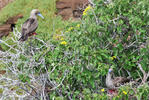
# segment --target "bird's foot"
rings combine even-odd
[[[115,89],[109,89],[108,92],[108,94],[115,95],[119,92]]]
[[[37,35],[37,33],[35,32],[32,33],[33,35]]]
[[[37,35],[37,33],[35,32],[28,34],[30,36]]]

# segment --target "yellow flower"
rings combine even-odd
[[[89,5],[83,12],[83,16],[87,15],[87,12],[91,9],[93,8]]]
[[[74,29],[72,28],[74,27],[70,27],[68,30],[68,32]]]
[[[83,15],[83,16],[87,15],[87,14],[84,10]]]
[[[65,41],[63,41],[59,44],[66,45],[68,43]]]
[[[76,24],[78,25],[75,27],[80,28],[80,24]]]
[[[123,94],[127,95],[127,92],[125,91],[123,91]]]
[[[101,88],[101,92],[104,92],[104,87],[102,90]]]
[[[113,56],[114,59],[116,59],[116,56]]]
[[[113,56],[109,58],[112,60],[116,59],[116,56]]]

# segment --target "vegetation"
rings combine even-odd
[[[54,34],[56,29],[62,29],[64,26],[64,22],[62,21],[61,20],[60,16],[56,16],[55,13],[56,9],[55,6],[56,0],[31,0],[33,1],[29,0],[15,0],[15,1],[11,3],[7,6],[4,8],[3,9],[0,14],[0,24],[3,24],[8,18],[19,14],[23,14],[24,19],[19,19],[17,23],[17,27],[19,31],[20,30],[22,29],[20,28],[22,23],[30,16],[30,13],[32,9],[39,9],[39,10],[41,13],[45,18],[44,20],[40,18],[38,18],[39,24],[40,29],[37,29],[38,36],[36,37],[43,37],[41,38],[45,40],[45,41],[49,40],[50,37],[51,39],[51,34]],[[68,23],[66,22],[65,22],[66,24]]]
[[[149,9],[149,4],[147,0],[115,0],[107,5],[103,0],[94,0],[94,6],[89,6],[84,10],[82,20],[74,22],[70,22],[64,27],[58,27],[62,22],[55,24],[59,18],[56,18],[54,24],[56,25],[52,25],[50,30],[50,25],[51,19],[55,18],[47,19],[49,14],[43,13],[47,20],[42,23],[41,19],[40,29],[37,30],[37,33],[44,33],[37,36],[38,38],[31,41],[27,41],[20,47],[18,42],[15,48],[20,54],[16,56],[9,56],[5,58],[11,60],[15,63],[5,61],[9,67],[13,66],[18,68],[22,72],[19,75],[18,79],[24,83],[31,85],[33,80],[40,81],[45,79],[45,76],[42,80],[41,76],[46,73],[48,76],[44,86],[46,85],[46,82],[55,85],[50,85],[48,89],[44,87],[45,90],[49,99],[63,100],[67,99],[71,99],[98,100],[105,100],[110,98],[107,93],[107,89],[105,85],[105,78],[109,68],[112,67],[115,71],[116,76],[132,77],[134,83],[131,82],[124,86],[121,86],[118,90],[118,94],[111,99],[116,100],[147,100],[149,97],[149,88],[148,84],[149,70],[149,34],[149,29],[148,31],[149,21],[148,23],[149,15],[148,11]],[[8,47],[12,55],[17,53],[13,52],[12,48]],[[36,95],[33,96],[39,98],[43,95],[38,95],[38,90]],[[44,8],[39,8],[40,10],[44,12]],[[23,19],[18,22],[18,24],[25,20]],[[40,75],[40,79],[34,78]],[[48,2],[48,0],[44,0],[41,2]],[[48,8],[44,5],[45,9]],[[53,31],[52,27],[56,30]],[[3,45],[3,49],[4,47],[7,45]],[[34,48],[40,48],[37,50]],[[31,61],[34,64],[30,64]],[[8,45],[10,43],[7,41]],[[17,61],[18,57],[20,59]],[[49,29],[50,31],[46,31]],[[44,84],[40,84],[41,86]]]

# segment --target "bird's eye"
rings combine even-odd
[[[36,16],[38,13],[39,12],[35,12]]]

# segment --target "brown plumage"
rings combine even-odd
[[[44,18],[40,13],[38,9],[35,9],[31,11],[30,18],[26,20],[22,26],[22,28],[21,32],[22,36],[20,37],[19,41],[24,41],[28,39],[28,36],[31,36],[36,30],[38,26],[37,18],[36,15],[38,15],[43,18]]]
[[[106,86],[110,89],[114,89],[122,84],[123,84],[130,81],[130,78],[120,77],[114,77],[113,79],[112,75],[113,69],[110,68],[108,73],[106,77]]]

